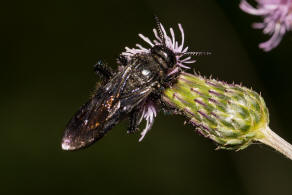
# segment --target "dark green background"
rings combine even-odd
[[[215,151],[215,146],[208,140],[196,134],[192,126],[184,126],[182,117],[159,114],[151,131],[142,142],[138,143],[139,134],[131,135],[126,134],[127,121],[123,121],[104,138],[86,150],[74,152],[65,152],[61,150],[60,143],[65,125],[75,111],[88,99],[94,88],[97,78],[93,72],[93,64],[101,59],[116,67],[115,59],[125,46],[133,47],[139,40],[137,32],[153,38],[152,29],[154,25],[153,15],[157,14],[166,27],[173,26],[177,29],[177,22],[182,22],[185,31],[187,44],[194,51],[212,51],[212,56],[200,57],[193,67],[202,74],[230,82],[242,83],[262,93],[270,110],[271,128],[288,141],[292,142],[291,112],[292,108],[291,33],[287,34],[278,48],[269,53],[264,53],[257,48],[258,43],[267,39],[260,31],[251,29],[251,23],[260,19],[243,13],[238,7],[239,1],[222,0],[218,1],[204,0],[182,1],[110,1],[58,1],[11,1],[0,6],[1,58],[1,73],[0,184],[0,194],[23,194],[28,191],[32,194],[215,194],[248,194],[252,195],[291,194],[292,162],[270,149],[259,144],[255,144],[241,152]]]

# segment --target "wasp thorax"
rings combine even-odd
[[[168,69],[173,67],[176,63],[176,58],[174,52],[172,51],[168,48],[164,46],[160,45],[155,45],[155,46],[151,48],[151,55],[152,53],[157,63],[160,64],[163,69],[168,70]]]

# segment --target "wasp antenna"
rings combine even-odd
[[[155,15],[154,18],[155,16],[155,22],[156,20],[157,29],[159,34],[159,38],[160,37],[163,44],[165,47],[165,38],[161,27],[161,23],[158,17],[158,16]]]
[[[176,55],[189,56],[207,56],[213,54],[210,52],[186,52],[184,53],[176,53]]]
[[[184,55],[193,56],[207,56],[212,54],[213,53],[206,51],[208,52],[188,52],[184,53]]]

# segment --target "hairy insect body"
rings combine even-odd
[[[162,75],[157,74],[161,71],[159,65],[154,61],[153,56],[146,54],[148,55],[141,55],[141,54],[136,56],[128,62],[131,67],[132,65],[132,71],[126,83],[124,91],[132,92],[139,91],[139,89],[143,88],[147,86],[152,86],[158,83]]]

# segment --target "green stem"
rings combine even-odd
[[[273,148],[284,155],[288,158],[292,160],[292,145],[290,144],[275,133],[268,127],[261,131],[263,133],[264,137],[260,139],[257,139],[257,141],[261,142]]]

